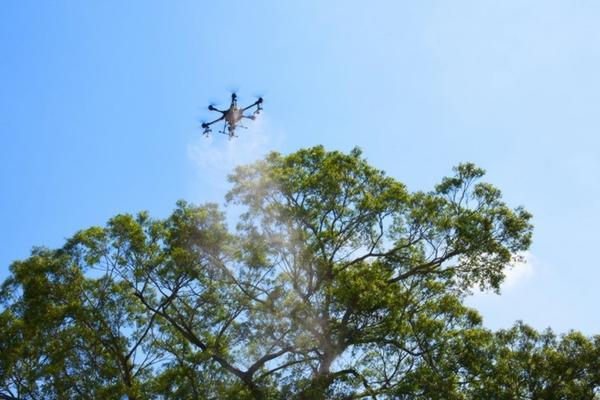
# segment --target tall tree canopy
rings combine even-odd
[[[235,229],[229,229],[222,211],[214,204],[195,206],[182,201],[167,219],[151,219],[147,213],[117,215],[104,226],[79,231],[58,250],[36,249],[27,260],[15,262],[0,292],[0,399],[96,399],[100,398],[159,399],[313,399],[336,398],[460,399],[517,398],[595,399],[599,388],[600,339],[574,333],[558,338],[550,332],[538,333],[523,324],[495,333],[483,329],[479,315],[461,302],[471,289],[498,290],[508,267],[531,243],[530,213],[504,204],[499,189],[479,180],[485,172],[472,164],[462,164],[430,192],[409,192],[403,184],[369,165],[357,149],[349,153],[328,152],[319,146],[284,156],[275,152],[255,164],[238,167],[230,177],[232,188],[226,200],[242,213]]]

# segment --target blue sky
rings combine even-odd
[[[103,1],[3,2],[0,11],[0,278],[6,277],[10,261],[26,257],[33,245],[58,246],[78,229],[102,223],[115,214],[146,209],[158,217],[167,216],[177,199],[222,203],[227,171],[239,162],[250,162],[271,150],[286,152],[317,144],[346,151],[359,145],[370,162],[415,189],[428,190],[461,161],[472,161],[488,170],[487,180],[500,187],[511,206],[523,205],[533,213],[536,228],[528,266],[517,266],[500,295],[476,295],[468,301],[483,313],[487,327],[502,328],[521,318],[537,328],[576,329],[589,333],[600,333],[600,319],[595,317],[600,298],[600,266],[596,256],[600,213],[600,3],[591,1],[379,1],[367,2],[343,1],[229,1],[225,2]],[[264,117],[235,141],[202,138],[198,120],[209,116],[205,108],[210,101],[227,102],[228,90],[238,88],[242,102],[259,93],[266,97]]]

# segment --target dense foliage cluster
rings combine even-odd
[[[254,164],[237,168],[230,178],[232,185],[227,201],[243,211],[235,230],[227,227],[224,214],[213,204],[194,206],[181,201],[167,219],[151,219],[147,213],[115,216],[104,226],[79,231],[59,249],[35,249],[28,259],[14,263],[0,293],[0,399],[509,399],[597,399],[600,386],[600,337],[589,338],[575,332],[557,338],[551,331],[539,333],[519,322],[510,330],[492,332],[482,327],[480,315],[462,303],[470,289],[498,290],[506,270],[531,241],[530,215],[522,208],[510,209],[501,199],[500,190],[480,180],[484,172],[470,163],[460,165],[431,192],[409,192],[404,185],[367,164],[357,149],[346,155],[314,147],[285,156],[275,153]]]

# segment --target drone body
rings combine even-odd
[[[221,110],[211,105],[207,108],[211,111],[215,111],[221,113],[220,117],[210,122],[206,123],[207,122],[202,123],[203,134],[208,137],[212,130],[210,127],[217,122],[224,121],[223,129],[219,133],[228,135],[230,139],[237,136],[235,133],[237,127],[247,128],[239,123],[244,119],[249,119],[254,120],[258,114],[262,111],[262,106],[263,100],[261,96],[252,104],[246,107],[240,108],[237,105],[237,96],[234,92],[231,96],[231,106],[226,110]],[[244,113],[254,107],[257,107],[251,115],[246,115]]]

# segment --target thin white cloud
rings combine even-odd
[[[518,286],[529,280],[534,275],[536,267],[540,264],[531,252],[527,251],[520,254],[520,259],[512,264],[509,269],[506,270],[505,279],[501,287],[502,290]]]
[[[505,271],[505,278],[503,282],[500,286],[500,293],[506,293],[517,290],[519,288],[527,284],[535,274],[539,271],[541,263],[531,252],[526,251],[518,254],[515,260]],[[473,300],[488,298],[494,298],[498,295],[491,291],[482,291],[477,287],[472,288],[472,293],[469,297]]]
[[[236,166],[251,163],[263,157],[268,153],[280,147],[284,137],[283,133],[274,129],[264,114],[256,120],[247,122],[248,129],[237,128],[238,137],[230,139],[225,135],[218,133],[216,128],[208,138],[199,133],[197,138],[187,146],[187,156],[196,168],[196,177],[193,184],[192,194],[195,200],[207,201],[206,192],[207,188],[221,192],[230,186],[227,181],[227,175],[231,173]],[[201,194],[203,198],[198,198]]]

